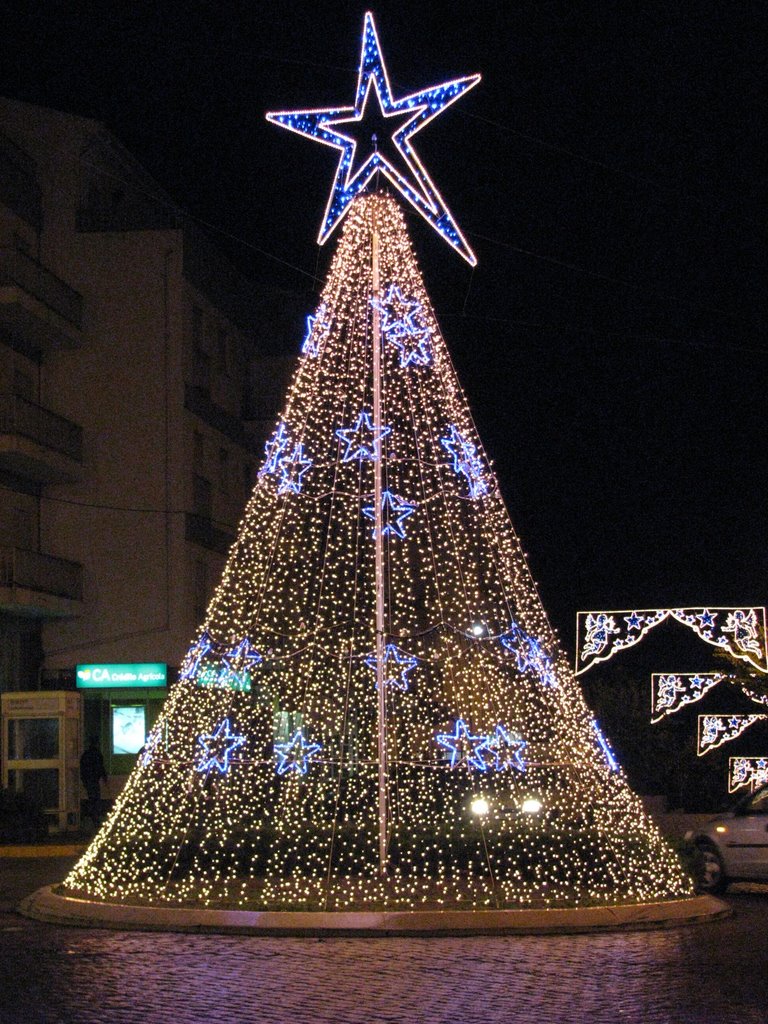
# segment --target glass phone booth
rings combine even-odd
[[[3,786],[23,795],[41,807],[48,819],[50,832],[61,832],[78,828],[80,811],[79,762],[81,727],[81,700],[79,694],[67,691],[31,691],[0,694],[2,728],[2,760],[0,768]]]

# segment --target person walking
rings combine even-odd
[[[80,758],[80,776],[87,793],[87,806],[86,813],[91,819],[96,829],[100,826],[101,818],[101,795],[100,784],[103,779],[106,783],[107,778],[104,760],[96,737],[92,737],[86,750]]]

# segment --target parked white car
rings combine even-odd
[[[695,849],[695,870],[697,886],[700,891],[715,894],[724,892],[729,883],[736,881],[768,881],[768,783],[743,798],[730,810],[714,818],[699,829],[686,833],[685,840]]]

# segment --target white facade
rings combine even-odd
[[[10,100],[0,100],[0,651],[0,690],[31,690],[69,678],[76,664],[87,662],[163,662],[178,667],[203,615],[258,469],[263,438],[276,407],[259,422],[246,420],[245,388],[252,379],[257,329],[252,290],[177,209],[148,175],[99,123]]]

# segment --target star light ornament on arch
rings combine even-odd
[[[697,756],[702,756],[722,745],[735,739],[756,722],[765,721],[768,715],[764,714],[745,715],[741,714],[713,714],[698,716],[697,746]]]
[[[374,175],[380,171],[433,228],[471,265],[477,264],[475,256],[414,149],[411,140],[419,131],[480,81],[479,74],[462,77],[397,98],[393,97],[372,14],[368,11],[365,15],[357,85],[353,106],[268,113],[266,120],[340,151],[339,161],[318,237],[319,244],[323,244],[343,217],[354,199],[365,190]],[[358,146],[355,135],[363,135],[374,103],[384,121],[391,119],[391,130],[380,149],[376,138],[369,133],[367,144]]]
[[[229,770],[233,752],[245,743],[245,736],[232,732],[229,718],[223,718],[212,733],[202,734],[198,738],[198,751],[195,766],[196,771],[202,773],[208,773],[215,770],[224,776]]]
[[[768,757],[762,756],[754,757],[729,757],[729,771],[728,792],[732,793],[743,787],[748,787],[751,792],[768,782]]]
[[[314,757],[321,749],[321,744],[308,742],[299,728],[290,739],[282,743],[275,743],[274,749],[278,759],[276,771],[279,776],[288,773],[294,773],[303,775],[307,774],[310,759]]]

